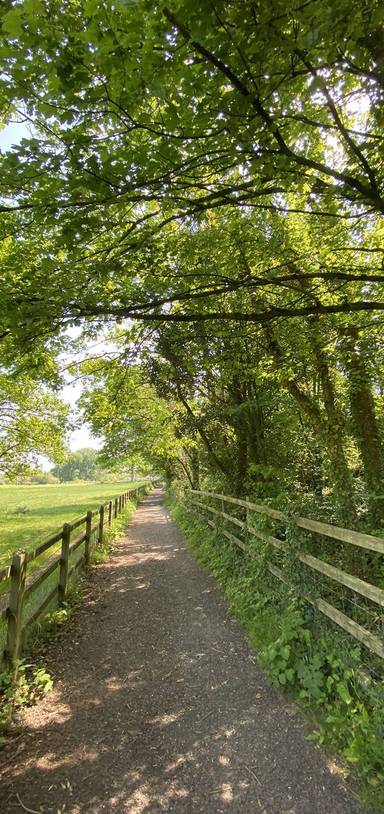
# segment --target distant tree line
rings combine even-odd
[[[68,454],[64,461],[53,468],[50,472],[61,482],[69,482],[79,480],[84,480],[93,481],[100,480],[100,467],[98,463],[98,452],[93,448],[82,448]]]

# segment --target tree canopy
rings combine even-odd
[[[219,297],[228,292],[223,282],[207,289],[212,292],[210,314],[200,315],[188,306],[205,293],[178,269],[178,251],[167,250],[181,232],[194,235],[215,210],[248,221],[272,213],[285,224],[287,212],[301,212],[304,222],[314,217],[316,226],[343,236],[338,269],[319,258],[311,283],[316,285],[325,273],[332,282],[345,271],[343,301],[327,298],[281,309],[284,314],[380,310],[384,304],[375,286],[383,282],[375,216],[383,214],[382,181],[382,6],[377,2],[313,2],[304,4],[237,2],[179,1],[169,9],[147,0],[133,3],[72,2],[60,8],[55,2],[6,3],[2,15],[3,99],[10,113],[32,122],[34,135],[3,157],[1,164],[3,197],[3,233],[14,237],[11,267],[22,250],[24,273],[18,276],[20,295],[16,303],[23,333],[31,318],[42,333],[74,318],[104,316],[170,320],[207,318],[221,313]],[[229,310],[225,317],[258,321],[280,315],[276,306],[268,310],[256,299],[257,308]],[[356,297],[353,271],[373,285]],[[289,250],[281,274],[289,274]],[[183,303],[183,308],[163,308],[163,304]],[[14,313],[4,314],[5,330]],[[25,275],[33,279],[25,292]],[[285,280],[273,283],[278,291]]]
[[[180,475],[196,486],[203,477],[240,493],[257,487],[266,496],[283,492],[316,495],[332,504],[330,511],[353,522],[361,512],[377,527],[384,514],[382,425],[384,272],[383,219],[383,6],[376,0],[313,0],[295,3],[241,0],[174,0],[166,7],[149,0],[130,2],[27,0],[3,4],[1,41],[3,117],[29,123],[32,135],[1,156],[2,282],[0,329],[6,366],[20,360],[45,375],[69,325],[82,325],[85,337],[96,337],[101,327],[111,330],[116,352],[83,364],[87,385],[82,404],[95,433],[105,438],[105,460],[141,455],[170,478]]]

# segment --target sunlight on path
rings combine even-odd
[[[162,812],[269,814],[358,814],[359,809],[337,769],[327,765],[325,757],[305,738],[299,714],[282,696],[270,689],[238,624],[229,617],[225,602],[210,577],[200,569],[187,550],[184,539],[161,504],[161,495],[158,491],[144,499],[128,529],[127,537],[118,544],[111,561],[93,570],[85,603],[72,619],[62,640],[51,651],[56,687],[46,699],[25,713],[26,732],[3,752],[3,772],[0,795],[2,813],[9,814],[25,807],[46,814],[100,814],[104,812],[151,814]]]

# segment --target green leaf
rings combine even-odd
[[[2,29],[5,34],[9,34],[13,37],[18,37],[23,32],[22,25],[22,8],[17,7],[12,9],[3,16],[2,23]]]
[[[348,705],[352,703],[352,699],[349,692],[347,685],[343,682],[338,682],[336,685],[336,689],[338,694],[344,702]]]

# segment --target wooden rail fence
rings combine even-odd
[[[272,549],[287,553],[289,549],[283,533],[280,538],[252,526],[252,515],[261,515],[286,526],[292,525],[318,535],[384,555],[384,539],[302,517],[288,517],[281,512],[264,505],[226,495],[198,490],[187,490],[186,494],[190,497],[193,507],[214,516],[216,522],[208,518],[207,523],[221,533],[250,556],[256,556],[249,546],[249,537],[254,537],[269,544]],[[376,624],[374,633],[320,596],[304,593],[304,598],[314,606],[325,616],[365,646],[372,653],[384,660],[383,614],[378,612],[375,620]],[[329,580],[348,589],[353,595],[363,596],[375,605],[384,608],[384,590],[315,556],[298,551],[295,556],[297,561],[312,571],[322,574]],[[226,504],[243,508],[247,513],[244,521],[225,511]],[[268,567],[271,574],[284,582],[290,582],[282,569],[269,562]],[[242,531],[242,539],[226,528],[227,522]],[[214,501],[219,502],[220,507],[209,505]]]
[[[8,597],[0,607],[0,621],[7,624],[6,643],[3,659],[9,667],[15,667],[20,658],[26,632],[55,600],[61,605],[66,601],[71,576],[83,566],[89,566],[92,550],[102,543],[105,530],[125,507],[131,496],[138,500],[145,494],[150,484],[144,483],[125,492],[104,504],[80,517],[68,522],[32,550],[14,552],[10,564],[0,572],[0,583],[8,581],[9,585]],[[43,554],[61,542],[61,553],[55,553],[28,577],[28,567]],[[33,607],[33,612],[25,613],[30,599],[56,571],[58,572],[53,586],[49,587],[48,591],[41,591],[41,595]]]

